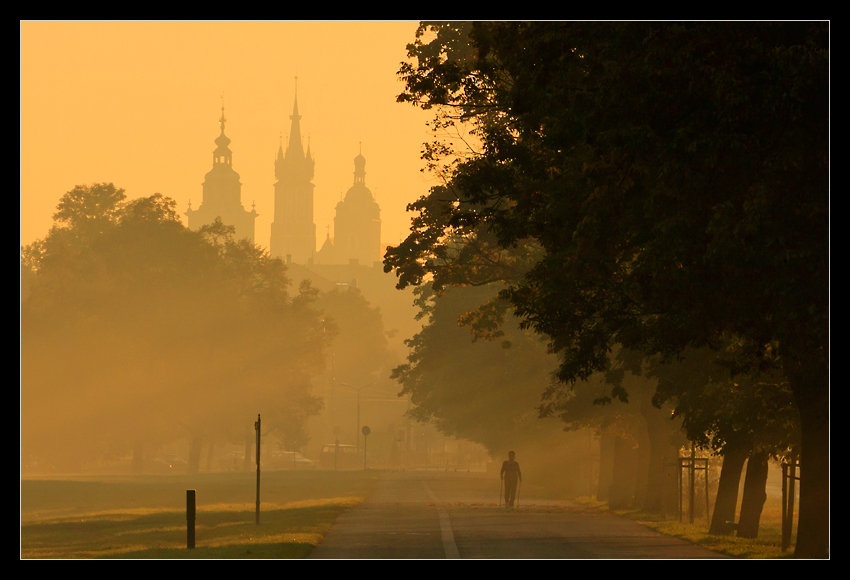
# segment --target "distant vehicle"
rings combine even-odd
[[[148,461],[145,466],[145,471],[154,474],[184,474],[188,473],[188,463],[183,459],[177,456],[160,456]]]
[[[299,452],[276,452],[270,459],[261,461],[266,469],[276,470],[295,469],[315,469],[316,466],[314,462],[304,457]]]
[[[348,445],[338,444],[338,451],[339,455],[336,458],[336,469],[363,469],[363,455],[362,451],[358,451],[354,445]],[[320,464],[323,469],[334,469],[335,465],[335,458],[337,445],[332,443],[323,445],[322,452],[320,458]]]

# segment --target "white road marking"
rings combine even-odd
[[[459,559],[460,557],[454,538],[448,514],[444,508],[440,504],[439,500],[424,480],[423,485],[430,499],[434,502],[438,512],[444,550],[447,559]]]

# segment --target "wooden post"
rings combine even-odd
[[[795,493],[797,482],[797,455],[796,453],[791,456],[791,476],[788,482],[788,542],[791,543],[791,533],[794,523],[794,500],[797,498]]]
[[[255,423],[256,437],[256,506],[255,523],[259,526],[260,520],[260,442],[261,426],[260,415],[258,413],[258,418]]]
[[[692,442],[690,461],[689,509],[689,523],[694,524],[695,500],[695,446]]]
[[[706,517],[708,525],[710,526],[711,520],[710,510],[709,491],[709,460],[707,457],[704,462],[705,466],[705,491],[706,513]]]
[[[792,453],[789,462],[782,465],[783,469],[783,483],[782,487],[783,491],[782,522],[782,550],[785,551],[790,547],[793,525],[793,521],[795,497],[796,467],[796,454]]]
[[[782,533],[781,550],[786,551],[790,545],[790,536],[787,523],[788,521],[787,515],[788,509],[788,464],[783,462],[781,466],[782,472],[782,514],[781,518],[782,526]]]
[[[195,530],[196,508],[196,494],[195,490],[186,490],[186,506],[187,528],[187,549],[195,549]]]
[[[678,512],[680,524],[682,522],[683,514],[683,496],[684,492],[683,483],[683,471],[684,463],[683,458],[679,457],[677,459],[677,467],[679,499],[679,507]]]

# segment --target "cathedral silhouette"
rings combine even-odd
[[[314,202],[314,162],[309,143],[304,151],[297,94],[293,106],[289,137],[285,152],[281,141],[274,163],[274,217],[272,221],[269,252],[272,256],[282,258],[288,265],[299,265],[315,271],[314,266],[328,266],[337,265],[379,268],[382,256],[380,208],[365,183],[365,159],[360,151],[354,160],[354,181],[344,198],[337,204],[334,222],[334,240],[328,232],[320,250],[316,252],[316,227],[313,216]],[[241,201],[241,183],[232,163],[232,152],[229,147],[231,141],[225,134],[224,106],[220,120],[221,134],[214,140],[217,146],[213,153],[213,168],[205,175],[202,204],[194,211],[190,203],[186,213],[190,229],[196,229],[220,217],[224,223],[235,227],[237,239],[247,238],[254,242],[255,232],[256,209],[245,210]]]
[[[220,121],[221,134],[214,140],[217,146],[213,153],[213,167],[206,175],[203,184],[203,201],[197,210],[191,209],[191,201],[185,214],[188,218],[188,227],[194,230],[211,223],[219,216],[224,223],[236,227],[236,239],[248,238],[254,243],[255,235],[255,220],[258,215],[254,208],[249,212],[245,210],[241,202],[241,184],[238,173],[232,167],[232,153],[229,147],[231,141],[225,134],[225,123],[224,108],[223,105]]]
[[[292,110],[290,131],[285,148],[282,138],[274,162],[274,205],[268,253],[285,261],[293,293],[297,292],[302,281],[307,280],[321,292],[359,292],[374,307],[379,308],[392,349],[403,353],[405,339],[410,338],[421,328],[411,290],[397,291],[395,275],[383,272],[380,207],[366,184],[366,160],[360,149],[354,160],[353,183],[344,196],[336,205],[332,236],[329,230],[320,249],[316,250],[316,226],[314,222],[314,161],[308,140],[306,150],[303,145],[301,123],[296,93]],[[224,224],[235,226],[236,238],[255,241],[255,221],[259,214],[253,206],[249,212],[242,206],[240,175],[234,170],[229,138],[225,134],[225,115],[222,107],[220,134],[215,140],[212,169],[206,174],[203,184],[203,199],[198,209],[187,208],[189,229],[197,229],[220,218]],[[310,432],[315,435],[311,444],[320,446],[333,439],[334,413],[330,406],[310,421]],[[317,393],[334,402],[335,385],[332,380],[320,379],[314,385]],[[326,376],[333,378],[333,362]],[[390,376],[387,368],[381,376]]]

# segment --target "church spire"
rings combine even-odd
[[[287,145],[284,151],[282,138],[279,148],[275,165],[275,207],[270,242],[270,251],[273,256],[280,257],[291,255],[293,263],[306,264],[314,258],[316,251],[316,227],[313,221],[313,192],[314,186],[311,181],[314,174],[314,162],[308,140],[305,152],[300,121],[302,117],[298,109],[297,78],[289,132],[286,138]]]
[[[360,151],[358,155],[354,160],[355,167],[354,178],[354,183],[357,184],[359,183],[365,185],[365,165],[366,161],[362,154],[362,141],[360,144]]]
[[[222,105],[222,113],[219,121],[221,130],[221,134],[215,140],[217,147],[214,152],[214,156],[213,165],[224,163],[232,166],[232,153],[228,146],[231,141],[224,133],[226,119],[224,115],[224,108]]]
[[[297,153],[299,159],[303,159],[305,155],[302,142],[300,123],[301,116],[298,111],[297,94],[297,77],[295,77],[296,83],[296,91],[292,115],[290,115],[291,122],[291,128],[289,137],[289,141],[287,149],[287,157],[289,156],[289,152]]]

